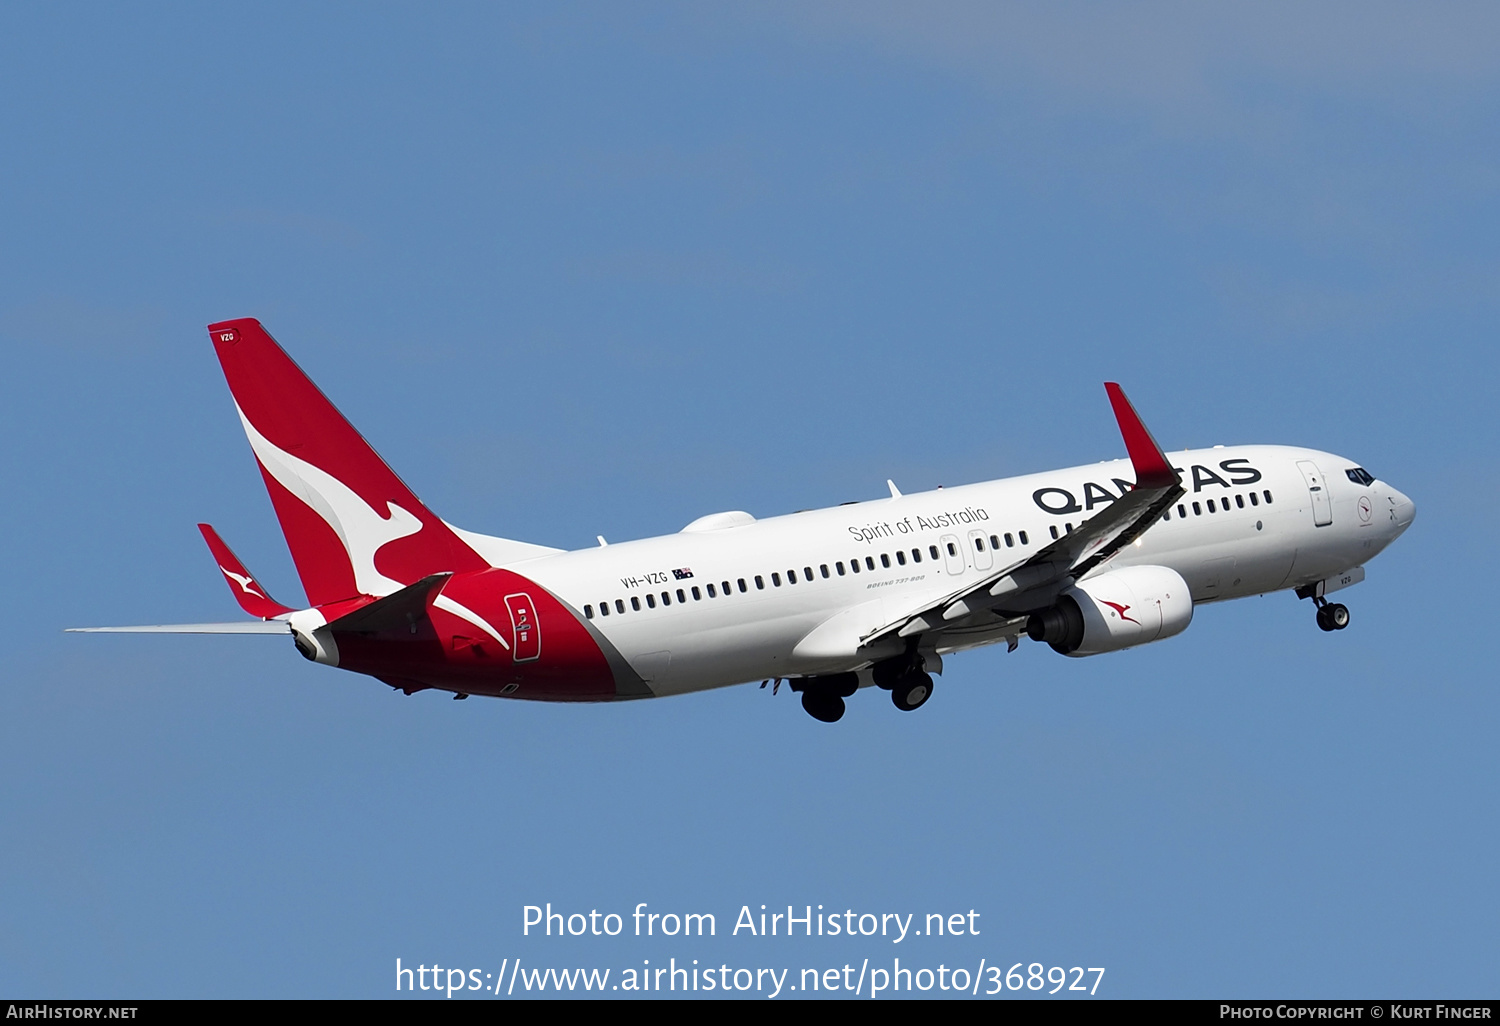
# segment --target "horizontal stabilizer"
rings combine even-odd
[[[287,622],[275,620],[263,621],[241,621],[226,623],[212,623],[69,628],[65,632],[90,633],[159,633],[182,634],[273,634],[286,635],[290,633],[290,626]]]
[[[404,628],[426,617],[428,600],[453,574],[445,572],[430,575],[409,586],[366,605],[329,623],[327,628],[336,632],[374,633],[397,628]]]

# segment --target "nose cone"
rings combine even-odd
[[[1388,488],[1388,501],[1391,506],[1392,519],[1397,528],[1397,532],[1403,532],[1413,522],[1415,515],[1415,503],[1403,493],[1393,488]]]

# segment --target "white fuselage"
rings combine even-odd
[[[658,696],[750,681],[855,670],[870,663],[869,652],[854,653],[860,637],[994,572],[1019,563],[1117,498],[1135,476],[1127,459],[751,521],[745,514],[709,516],[672,535],[549,555],[509,565],[566,602],[625,657]],[[1364,486],[1346,476],[1357,464],[1328,452],[1263,444],[1168,453],[1187,494],[1133,543],[1093,571],[1093,576],[1124,566],[1157,565],[1173,568],[1186,581],[1196,604],[1313,584],[1361,565],[1388,545],[1410,523],[1415,508],[1407,497],[1379,480]],[[940,654],[1016,636],[1014,626],[1007,633],[985,628],[941,634],[933,651]]]

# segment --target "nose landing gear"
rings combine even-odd
[[[1319,628],[1326,632],[1345,629],[1348,625],[1350,620],[1350,613],[1345,605],[1337,603],[1329,603],[1324,599],[1320,597],[1314,600],[1318,605],[1315,618]]]

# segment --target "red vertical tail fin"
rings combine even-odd
[[[485,569],[488,564],[425,507],[255,319],[247,318],[212,324],[208,329],[310,603],[316,605],[360,595],[387,595],[434,573]]]

